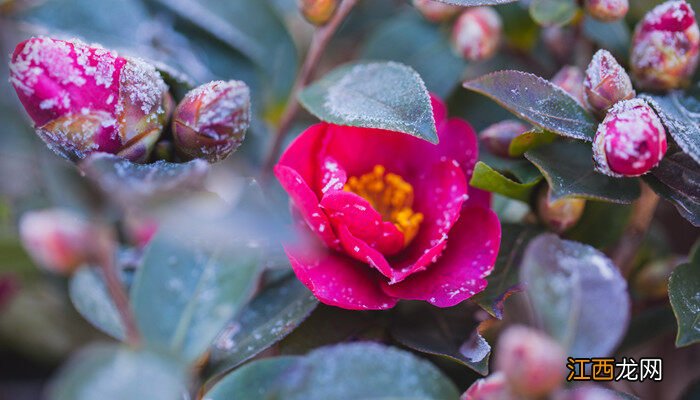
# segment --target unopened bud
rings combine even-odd
[[[318,26],[325,25],[331,18],[335,12],[338,4],[338,0],[298,0],[298,6],[300,11],[306,20],[312,24]]]
[[[489,151],[496,155],[506,158],[510,157],[509,154],[509,147],[512,140],[516,137],[528,131],[530,127],[517,120],[505,120],[492,125],[483,130],[479,136],[479,138]]]
[[[668,90],[686,86],[697,68],[700,44],[700,33],[694,12],[689,4],[684,1],[669,1],[657,6],[647,14],[637,26],[632,39],[631,64],[633,76],[639,87],[652,90]]]
[[[582,70],[575,66],[565,66],[557,72],[551,80],[551,83],[561,88],[583,106],[585,104],[583,83],[584,79],[584,74]]]
[[[586,100],[590,107],[598,113],[603,113],[619,101],[634,98],[635,94],[631,81],[627,73],[607,50],[600,49],[593,57],[587,69],[584,83]]]
[[[586,10],[592,17],[601,21],[615,21],[624,18],[629,9],[629,4],[628,0],[586,0],[585,4]]]
[[[88,45],[79,41],[66,41],[41,37],[30,39],[19,44],[14,51],[10,65],[10,80],[16,91],[21,102],[34,123],[38,134],[56,153],[74,161],[84,158],[89,153],[98,151],[116,154],[137,162],[145,161],[162,130],[166,115],[163,104],[167,86],[153,66],[137,59],[121,57],[115,53],[95,45]]]
[[[565,366],[566,356],[562,347],[550,337],[534,329],[522,326],[511,326],[500,336],[495,359],[496,368],[503,372],[509,385],[514,392],[521,396],[536,397],[545,396],[559,387],[563,382],[566,370]]]
[[[641,297],[648,299],[663,299],[667,297],[668,293],[668,282],[670,277],[676,266],[682,263],[683,259],[679,257],[671,257],[662,259],[655,260],[642,266],[638,273],[634,277],[633,286],[637,294]]]
[[[19,224],[20,235],[23,246],[35,263],[49,271],[64,275],[69,275],[79,266],[89,261],[91,256],[93,240],[91,227],[87,221],[79,215],[63,209],[48,209],[28,212],[22,215]]]
[[[413,6],[428,20],[435,23],[447,21],[459,13],[463,7],[448,4],[433,0],[413,0]]]
[[[573,48],[572,44],[575,40],[575,35],[573,31],[570,27],[552,26],[544,27],[541,32],[543,42],[547,49],[559,60],[567,60],[572,52]]]
[[[501,40],[502,30],[502,22],[500,17],[496,11],[490,7],[473,7],[465,10],[460,16],[453,27],[452,36],[452,41],[455,51],[467,60],[476,61],[488,59],[495,55]]]
[[[565,390],[562,391],[553,396],[553,400],[618,400],[621,398],[619,394],[611,390],[606,389],[593,385],[585,385],[575,389]]]
[[[539,191],[537,201],[537,213],[541,221],[554,232],[563,233],[577,224],[583,214],[585,207],[585,200],[577,198],[562,198],[555,200],[551,200],[551,189],[544,185],[543,188]]]
[[[173,129],[174,142],[177,150],[191,157],[206,159],[211,162],[216,162],[224,159],[237,149],[243,141],[250,122],[250,99],[249,90],[246,84],[240,81],[213,81],[198,87],[187,93],[175,110]]]
[[[156,233],[159,226],[156,220],[140,214],[132,212],[126,214],[124,221],[124,233],[129,243],[137,248],[144,248],[150,241]]]
[[[621,101],[611,108],[603,121],[599,126],[594,139],[593,153],[597,171],[615,177],[630,176],[639,176],[648,172],[660,162],[667,149],[666,131],[660,119],[650,106],[642,99],[634,99]]]
[[[472,384],[469,388],[460,398],[460,400],[516,400],[519,398],[514,394],[512,393],[509,387],[505,376],[503,372],[497,371],[485,378],[479,379]]]

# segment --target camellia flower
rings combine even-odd
[[[308,241],[285,248],[297,277],[324,303],[348,309],[385,309],[393,307],[399,299],[425,300],[439,307],[453,306],[486,288],[485,278],[493,268],[500,242],[500,224],[495,214],[488,208],[489,196],[467,186],[477,156],[476,134],[464,120],[446,118],[446,106],[433,96],[433,111],[440,142],[437,146],[403,133],[320,123],[308,128],[287,149],[275,167],[275,174],[290,197],[303,232],[310,233]]]
[[[687,85],[697,66],[700,52],[700,33],[694,12],[689,4],[684,1],[669,1],[657,6],[647,14],[637,26],[632,39],[631,62],[632,72],[636,82],[639,86],[646,89],[663,90],[678,88]]]
[[[298,0],[299,10],[307,21],[314,25],[321,26],[327,23],[331,18],[335,12],[338,4],[338,0]]]
[[[575,66],[564,66],[552,77],[551,82],[562,89],[581,104],[582,106],[585,105],[585,98],[583,82],[584,82],[584,74],[582,70]]]
[[[611,176],[639,176],[645,174],[659,163],[663,157],[667,149],[666,131],[660,119],[650,106],[643,99],[632,99],[617,103],[608,113],[603,121],[599,126],[594,139],[593,151],[595,164],[598,171]]]
[[[597,112],[602,113],[606,111],[619,101],[634,98],[635,94],[631,81],[628,75],[611,54],[606,50],[600,49],[593,57],[587,69],[584,83],[586,100],[590,107]]]
[[[629,9],[629,4],[628,0],[586,0],[585,4],[586,10],[592,17],[602,21],[614,21],[623,18],[627,13]]]
[[[168,88],[154,67],[138,59],[126,58],[96,45],[88,45],[76,40],[66,41],[41,37],[30,39],[19,44],[12,55],[10,66],[10,80],[16,91],[21,102],[35,125],[38,134],[55,153],[75,161],[83,158],[91,152],[100,151],[116,154],[136,162],[144,162],[159,137],[167,116],[163,106]]]
[[[489,151],[499,156],[506,158],[510,157],[509,152],[509,146],[513,139],[529,130],[529,126],[517,120],[505,120],[491,125],[485,129],[480,133],[479,138]]]
[[[497,50],[501,40],[502,30],[502,22],[498,13],[492,7],[472,7],[466,9],[460,16],[453,27],[452,36],[452,41],[455,51],[467,60],[474,61],[486,60],[494,56]]]
[[[240,81],[214,81],[198,87],[187,93],[176,109],[173,120],[173,135],[176,149],[193,158],[204,158],[212,162],[223,160],[238,148],[243,141],[250,122],[250,98],[249,89],[246,84]]]
[[[462,10],[463,7],[448,4],[433,0],[413,0],[413,5],[426,19],[432,22],[443,22],[449,20]]]

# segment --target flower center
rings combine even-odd
[[[404,235],[404,245],[409,244],[414,239],[423,220],[423,214],[415,212],[412,208],[414,197],[413,186],[404,180],[401,176],[391,173],[386,173],[385,167],[381,165],[376,165],[371,172],[362,175],[358,177],[350,177],[343,189],[357,194],[367,200],[382,216],[383,220],[393,223]]]

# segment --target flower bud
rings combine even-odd
[[[517,120],[505,120],[492,125],[483,130],[479,136],[480,139],[489,151],[496,155],[506,158],[510,157],[509,154],[509,147],[512,140],[516,137],[528,131],[530,127]]]
[[[537,201],[537,212],[541,221],[554,232],[563,233],[577,224],[583,214],[585,207],[585,200],[577,198],[562,198],[552,201],[551,198],[551,191],[548,187],[545,186],[539,191]]]
[[[666,298],[668,294],[668,282],[670,277],[676,266],[683,262],[682,257],[671,257],[653,261],[644,265],[634,277],[633,284],[635,291],[640,297],[647,299],[660,300]]]
[[[582,70],[575,66],[565,66],[557,72],[551,80],[551,83],[561,88],[583,106],[585,104],[583,80],[584,82],[584,75]]]
[[[641,88],[653,90],[665,90],[679,88],[687,85],[697,66],[700,46],[700,31],[691,6],[683,0],[673,0],[659,5],[649,12],[637,26],[632,39],[631,66],[634,79]]]
[[[25,249],[35,263],[49,271],[64,275],[69,275],[78,267],[90,260],[93,240],[91,227],[88,222],[79,215],[63,209],[45,209],[45,210],[26,212],[21,218],[19,224],[20,238]]]
[[[597,171],[614,177],[629,176],[639,176],[645,174],[659,163],[663,157],[667,149],[666,131],[661,121],[657,115],[646,102],[640,99],[632,99],[619,102],[611,108],[603,121],[599,126],[594,139],[593,153]]]
[[[615,21],[624,18],[629,9],[629,4],[628,0],[586,0],[585,4],[586,10],[592,17],[601,21]]]
[[[298,0],[298,6],[300,11],[306,20],[312,24],[318,26],[325,25],[331,18],[335,12],[338,4],[338,0]]]
[[[460,400],[517,400],[518,397],[511,392],[507,382],[505,376],[502,372],[498,371],[493,373],[485,378],[479,379],[472,384],[469,388],[460,398]]]
[[[611,54],[606,50],[600,49],[593,57],[587,69],[584,83],[585,91],[585,95],[588,105],[594,110],[600,113],[607,111],[612,106],[619,101],[634,98],[635,94],[631,81],[628,75]]]
[[[547,49],[560,61],[567,60],[571,54],[573,49],[572,43],[575,41],[575,35],[573,31],[570,27],[550,26],[542,28],[541,34],[542,40]]]
[[[496,368],[504,373],[507,381],[513,392],[521,396],[536,397],[545,396],[559,387],[563,382],[566,372],[566,356],[562,347],[555,341],[539,331],[523,326],[511,326],[500,336],[495,360]]]
[[[187,93],[175,110],[173,129],[174,142],[177,150],[191,157],[206,159],[211,162],[223,160],[239,147],[243,141],[250,122],[250,99],[249,90],[245,83],[238,81],[214,81],[198,87]]]
[[[88,45],[76,40],[66,41],[41,37],[30,39],[19,44],[14,51],[10,65],[10,80],[16,91],[21,102],[35,125],[38,135],[57,153],[75,162],[92,152],[99,151],[116,154],[137,162],[145,161],[161,132],[166,115],[162,106],[167,86],[153,66],[137,59],[122,57],[97,45]]]
[[[494,56],[501,41],[502,29],[502,22],[500,17],[496,11],[490,7],[474,7],[466,9],[460,16],[453,27],[452,36],[452,41],[455,51],[467,60],[476,61],[488,59]]]
[[[413,0],[413,6],[428,20],[435,23],[443,22],[449,20],[461,11],[463,7],[448,4],[433,0]]]
[[[618,400],[621,398],[619,394],[611,390],[606,389],[593,385],[585,385],[574,389],[564,390],[556,394],[553,398],[553,400]]]

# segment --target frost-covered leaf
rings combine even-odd
[[[533,19],[539,24],[545,26],[555,26],[563,25],[571,21],[576,14],[578,7],[575,0],[533,0],[530,4],[530,13]]]
[[[91,346],[81,351],[65,365],[50,385],[48,398],[54,400],[113,400],[136,399],[162,400],[187,399],[187,378],[184,368],[172,360],[157,354],[141,350],[137,351],[115,345],[100,344]]]
[[[644,94],[642,97],[646,99],[659,115],[665,126],[670,134],[683,151],[693,158],[697,164],[700,164],[700,100],[693,96],[684,94],[680,92],[673,92],[665,96]]]
[[[697,242],[690,254],[688,262],[677,267],[672,274],[669,281],[669,297],[678,325],[678,332],[676,338],[676,346],[680,347],[700,342],[700,242]]]
[[[526,250],[521,266],[520,279],[525,285],[538,324],[568,350],[567,354],[572,357],[601,357],[610,355],[626,331],[630,314],[630,300],[627,291],[627,284],[617,268],[604,254],[589,246],[575,242],[563,240],[552,234],[543,234],[531,241]]]
[[[193,221],[184,221],[182,226],[163,225],[147,247],[142,266],[138,271],[131,292],[132,304],[139,329],[146,343],[152,347],[175,354],[190,362],[196,360],[209,347],[216,336],[241,309],[249,297],[256,284],[259,258],[257,251],[237,243],[230,243],[224,238],[216,238],[214,229],[208,234],[202,234]],[[210,224],[199,221],[203,226]]]
[[[679,152],[672,153],[669,151],[657,167],[652,170],[650,174],[644,175],[644,179],[656,193],[673,204],[681,215],[695,226],[700,226],[700,173],[700,166],[685,153]]]
[[[456,87],[466,66],[466,62],[452,51],[447,33],[439,29],[439,26],[429,22],[412,10],[385,22],[369,37],[362,52],[362,58],[369,60],[384,60],[400,62],[413,67],[421,76],[429,90],[444,98]]]
[[[490,314],[500,320],[503,316],[503,303],[508,296],[521,290],[519,283],[519,267],[525,249],[529,242],[539,233],[538,229],[524,225],[504,224],[502,230],[501,245],[494,269],[491,274],[487,277],[488,285],[483,291],[475,295],[472,300]]]
[[[524,133],[514,138],[511,142],[508,149],[510,157],[518,157],[524,155],[529,150],[541,145],[552,143],[556,138],[556,134],[548,131],[543,131],[536,129]]]
[[[293,276],[288,276],[266,288],[259,294],[243,309],[238,317],[227,325],[214,342],[209,358],[210,369],[214,376],[233,368],[282,339],[301,323],[311,312],[317,306],[318,302],[311,292]]]
[[[546,80],[530,73],[508,70],[491,73],[464,83],[465,88],[478,92],[489,97],[516,115],[543,129],[564,136],[588,141],[592,141],[597,128],[597,122],[575,99],[558,87]]]
[[[352,343],[321,348],[301,357],[283,357],[263,359],[246,365],[223,378],[203,397],[209,400],[248,399],[323,400],[385,399],[400,400],[456,400],[460,397],[454,384],[433,365],[407,352],[373,343]]]
[[[541,177],[530,182],[524,183],[520,183],[508,178],[481,161],[479,161],[475,166],[470,183],[471,186],[491,192],[500,194],[507,197],[525,202],[529,202],[533,191],[541,179]]]
[[[434,143],[438,142],[436,129],[430,98],[424,83],[416,71],[406,65],[395,62],[359,62],[345,65],[337,68],[305,89],[300,94],[299,99],[306,109],[321,120],[340,125],[382,129],[406,133]]]
[[[497,5],[511,3],[518,0],[434,0],[436,1],[448,4],[461,6],[468,7],[478,6]]]
[[[117,156],[105,153],[93,153],[84,159],[80,164],[80,170],[104,192],[126,203],[132,202],[137,203],[141,200],[154,197],[171,195],[177,192],[198,190],[202,189],[205,177],[209,170],[209,165],[205,160],[196,159],[186,163],[169,163],[161,160],[151,164],[137,164]]]
[[[640,194],[640,188],[638,179],[623,179],[613,178],[595,171],[593,163],[591,145],[583,142],[558,140],[552,143],[535,148],[525,153],[525,157],[538,167],[546,179],[552,189],[552,196],[554,200],[569,196],[627,204],[635,200]]]
[[[69,286],[69,292],[70,298],[74,306],[79,313],[94,326],[111,336],[119,340],[123,340],[125,336],[124,329],[120,316],[114,303],[109,294],[105,285],[103,277],[98,269],[89,267],[83,267],[72,276]]]
[[[392,324],[390,330],[392,337],[403,345],[420,352],[442,356],[466,366],[483,375],[488,374],[488,365],[491,348],[489,344],[477,331],[477,322],[472,320],[473,309],[463,306],[441,309],[424,302],[405,302],[400,304],[392,318]]]

